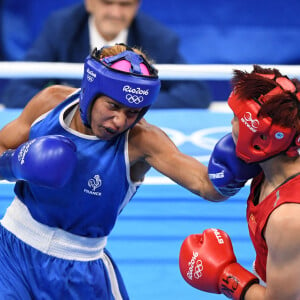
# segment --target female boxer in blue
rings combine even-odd
[[[160,84],[156,71],[141,53],[124,45],[115,46],[94,51],[85,61],[82,85],[80,90],[62,86],[53,86],[42,91],[31,100],[18,118],[4,127],[0,132],[0,178],[15,181],[15,198],[6,212],[0,227],[1,240],[0,249],[0,299],[128,299],[127,292],[118,269],[110,255],[105,248],[107,238],[113,227],[120,212],[135,194],[145,175],[151,166],[194,193],[213,200],[225,198],[213,188],[207,174],[207,168],[196,160],[181,153],[162,130],[148,123],[142,118],[156,98],[159,92]],[[244,174],[234,174],[234,176],[244,176]]]

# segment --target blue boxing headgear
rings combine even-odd
[[[160,81],[157,75],[157,70],[146,61],[143,56],[138,54],[129,48],[127,50],[116,55],[99,59],[102,50],[95,49],[92,54],[86,58],[84,66],[84,73],[81,87],[79,107],[81,116],[83,123],[90,128],[90,113],[93,101],[100,95],[105,95],[125,106],[132,108],[143,108],[140,113],[137,119],[141,119],[146,112],[157,98],[160,88]]]

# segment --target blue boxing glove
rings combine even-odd
[[[208,175],[216,190],[225,197],[229,197],[235,195],[245,184],[248,180],[254,177],[260,173],[261,169],[258,164],[248,164],[236,156],[236,147],[231,134],[228,134],[221,138],[215,146],[215,147],[211,155],[210,160],[208,166]]]
[[[48,187],[57,188],[64,186],[65,184],[71,176],[75,168],[77,159],[76,152],[76,147],[74,143],[66,137],[59,135],[50,135],[36,138],[24,143],[14,150],[6,150],[0,157],[0,178],[10,181],[23,180],[39,185]]]

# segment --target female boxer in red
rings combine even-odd
[[[299,282],[300,274],[300,198],[299,194],[300,180],[300,86],[297,80],[291,80],[275,69],[265,69],[255,65],[251,73],[236,71],[233,80],[233,91],[229,98],[228,103],[234,114],[232,122],[232,136],[235,142],[237,156],[249,164],[258,163],[262,170],[252,181],[250,193],[247,204],[247,218],[250,236],[256,251],[256,259],[254,263],[254,275],[237,263],[229,236],[223,231],[216,229],[209,229],[200,234],[191,235],[184,241],[180,253],[180,267],[182,275],[188,283],[197,288],[212,293],[222,293],[233,299],[257,300],[270,299],[300,299],[300,286]],[[210,177],[217,189],[224,193],[222,178],[216,174],[222,174],[222,168],[218,164],[224,160],[224,153],[228,153],[228,147],[235,147],[227,142],[224,148],[224,137],[216,146],[209,167]]]

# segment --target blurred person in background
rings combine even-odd
[[[136,0],[86,0],[82,3],[72,5],[53,13],[46,22],[44,28],[25,56],[24,61],[43,62],[58,62],[81,63],[94,47],[112,46],[116,43],[125,43],[130,46],[139,47],[158,64],[185,64],[185,60],[179,51],[179,37],[171,30],[138,10],[142,1]],[[207,108],[211,100],[211,95],[209,89],[203,81],[171,81],[163,81],[160,95],[152,108]],[[80,86],[80,79],[46,78],[48,79],[24,79],[12,80],[5,89],[1,96],[0,101],[4,106],[14,108],[22,108],[40,90],[50,85],[57,84],[63,84],[75,87]]]

